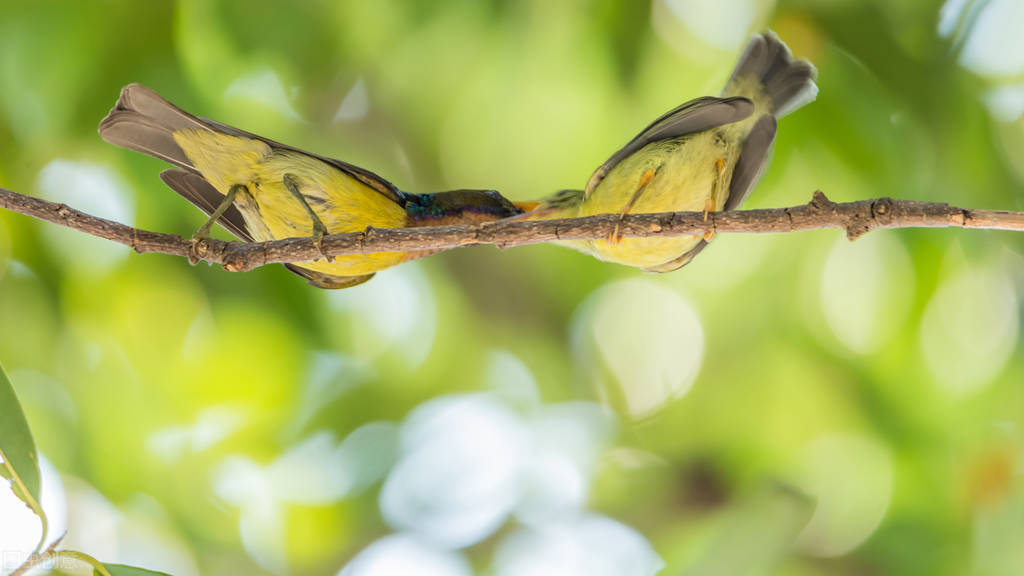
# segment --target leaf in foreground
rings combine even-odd
[[[162,572],[153,571],[131,566],[116,564],[103,564],[111,576],[170,576]],[[93,576],[103,576],[102,573],[94,568]]]
[[[12,490],[21,499],[37,514],[42,514],[39,507],[41,479],[36,448],[26,419],[13,388],[1,366],[0,368],[0,457],[4,461],[0,468],[0,476],[12,481]]]

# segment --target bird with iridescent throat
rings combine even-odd
[[[161,179],[172,189],[210,216],[193,237],[196,242],[206,237],[215,221],[242,240],[256,242],[311,236],[318,245],[325,234],[360,232],[370,228],[394,228],[457,224],[472,225],[520,214],[522,210],[493,190],[458,190],[428,194],[406,193],[374,173],[349,163],[308,152],[208,119],[196,117],[180,109],[146,87],[134,84],[124,87],[114,108],[99,124],[99,135],[108,142],[164,160],[178,167],[161,173]],[[382,252],[341,256],[291,264],[286,267],[321,288],[344,288],[364,283],[380,270],[438,251],[423,250],[412,252]]]

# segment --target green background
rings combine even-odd
[[[21,399],[40,450],[59,472],[68,498],[69,544],[101,558],[178,572],[334,574],[370,543],[395,531],[379,509],[380,482],[336,498],[246,501],[217,483],[280,463],[282,455],[326,430],[336,444],[367,422],[400,422],[419,405],[458,394],[492,393],[528,422],[543,407],[606,405],[612,422],[580,442],[598,450],[584,467],[584,508],[630,527],[647,540],[673,574],[1024,574],[1024,363],[1019,335],[1024,318],[1024,245],[1018,233],[950,230],[879,231],[850,244],[838,230],[772,236],[722,235],[691,266],[655,277],[553,246],[462,249],[390,270],[357,289],[327,294],[274,265],[241,275],[163,255],[144,255],[0,210],[0,357]],[[159,182],[160,161],[108,146],[94,132],[124,83],[142,82],[189,111],[371,169],[411,192],[493,187],[517,201],[583,185],[592,170],[651,120],[684,100],[719,92],[748,35],[768,26],[819,69],[819,100],[781,121],[773,161],[745,208],[802,204],[819,188],[837,202],[887,196],[981,208],[1024,210],[1024,14],[1015,1],[743,0],[715,3],[682,0],[225,2],[4,2],[0,30],[0,185],[152,230],[190,235],[204,217]],[[512,519],[460,553],[478,572],[494,572],[503,541],[522,524]],[[370,458],[387,469],[392,444]]]

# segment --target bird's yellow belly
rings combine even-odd
[[[651,268],[668,262],[693,249],[702,240],[702,236],[682,236],[670,238],[624,238],[617,244],[604,240],[591,241],[591,252],[601,260],[643,268]]]
[[[278,153],[262,166],[253,187],[251,207],[236,203],[253,231],[258,225],[263,228],[258,239],[263,240],[310,236],[313,232],[313,222],[305,208],[285,186],[283,177],[285,173],[293,175],[307,203],[327,229],[329,234],[360,232],[369,228],[400,228],[406,225],[406,213],[403,208],[377,191],[339,171],[304,155],[287,155]],[[300,264],[304,268],[331,275],[360,275],[372,273],[399,264],[405,260],[405,252],[379,252],[362,255],[337,256],[331,263],[322,259]]]
[[[236,194],[235,205],[243,216],[250,234],[259,242],[295,237],[310,237],[313,232],[313,220],[302,203],[284,184],[285,174],[291,175],[305,201],[331,234],[363,231],[368,228],[397,228],[406,226],[407,217],[404,208],[391,199],[331,165],[305,154],[284,150],[273,150],[262,141],[212,132],[185,131],[175,135],[176,140],[205,179],[225,195],[237,183],[246,187]],[[326,274],[348,276],[365,275],[400,263],[406,258],[404,253],[388,252],[336,257],[332,262],[321,260],[300,263],[302,267]]]
[[[737,155],[712,132],[705,132],[683,140],[653,143],[622,161],[601,181],[581,207],[581,216],[601,214],[622,214],[624,209],[630,214],[688,211],[721,210],[727,200],[730,181]],[[655,267],[675,259],[697,246],[702,235],[665,238],[611,238],[590,241],[589,251],[602,260],[645,268]],[[644,172],[654,172],[644,187]]]

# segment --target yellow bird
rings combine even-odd
[[[816,69],[806,60],[794,60],[787,46],[773,33],[767,32],[752,39],[735,68],[720,97],[703,97],[687,102],[658,118],[594,172],[584,190],[565,190],[518,218],[530,220],[581,217],[602,214],[653,213],[679,211],[709,211],[735,209],[753,188],[767,160],[776,131],[776,119],[816,99]],[[607,239],[560,242],[604,260],[637,267],[654,272],[668,272],[682,267],[706,246],[711,237],[691,236],[668,238],[621,238],[617,230]]]
[[[369,170],[278,143],[212,120],[198,118],[178,108],[147,88],[133,83],[123,88],[115,106],[99,126],[99,134],[107,142],[162,159],[180,168],[164,171],[160,176],[167,185],[211,217],[193,238],[205,238],[216,221],[242,240],[256,242],[311,235],[318,244],[325,234],[363,231],[368,228],[393,228],[455,224],[476,224],[519,214],[523,211],[493,190],[459,190],[430,194],[408,194]],[[285,265],[320,288],[346,288],[367,281],[378,271],[431,253],[431,251],[376,253],[346,256]]]

